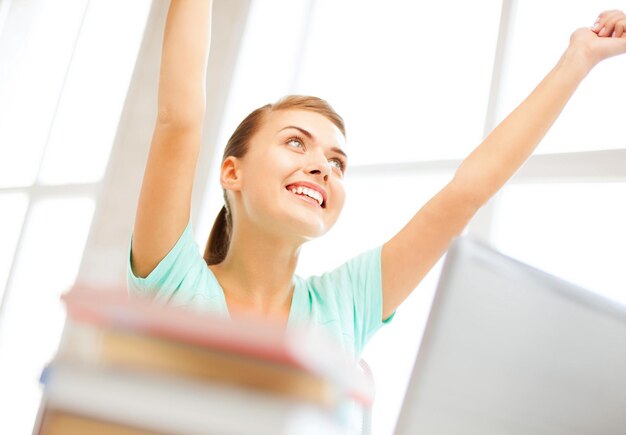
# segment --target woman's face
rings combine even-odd
[[[287,237],[293,236],[301,242],[323,235],[335,224],[343,207],[345,199],[343,180],[347,159],[344,153],[345,140],[339,129],[327,118],[317,113],[304,110],[282,110],[269,113],[259,129],[250,141],[246,155],[237,161],[239,182],[235,193],[238,200],[236,214],[241,214],[245,222]]]

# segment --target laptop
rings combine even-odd
[[[394,435],[422,434],[505,435],[553,435],[626,434],[626,307],[501,254],[482,244],[463,237],[455,241],[448,252],[420,348],[415,363]]]

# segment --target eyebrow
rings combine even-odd
[[[305,136],[309,139],[313,141],[315,140],[314,136],[308,131],[300,127],[296,126],[287,126],[278,131],[280,132],[284,130],[289,128],[298,130],[299,131]],[[348,157],[346,153],[341,149],[337,147],[331,147],[330,150],[334,152],[342,155],[347,159]]]

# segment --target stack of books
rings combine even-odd
[[[308,326],[286,328],[259,318],[241,318],[235,321],[219,316],[129,299],[125,290],[107,290],[83,287],[75,287],[63,297],[67,311],[67,319],[57,354],[44,370],[41,379],[44,389],[41,405],[33,433],[41,435],[156,434],[290,435],[351,433],[355,429],[353,419],[346,418],[354,407],[368,408],[373,400],[373,384],[344,354],[339,344],[324,331]]]

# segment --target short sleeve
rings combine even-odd
[[[381,258],[382,245],[354,257],[335,269],[320,276],[312,277],[307,280],[313,297],[330,320],[336,314],[340,319],[344,336],[349,330],[352,336],[355,354],[358,356],[373,334],[383,325],[390,322],[394,316],[395,312],[385,320],[382,319],[383,308]]]
[[[344,265],[351,283],[352,295],[355,311],[355,331],[360,332],[362,341],[361,348],[368,342],[371,337],[382,325],[390,322],[395,315],[395,311],[386,319],[382,320],[383,306],[381,253],[382,249],[382,244],[347,261]]]
[[[199,297],[211,297],[202,293],[207,279],[207,266],[199,251],[199,247],[193,237],[191,219],[177,242],[149,275],[144,278],[137,277],[133,272],[131,261],[131,249],[129,249],[127,268],[127,282],[129,293],[132,296],[151,299],[158,302],[169,303],[176,305],[194,305]],[[130,248],[132,248],[132,238],[131,236]]]

